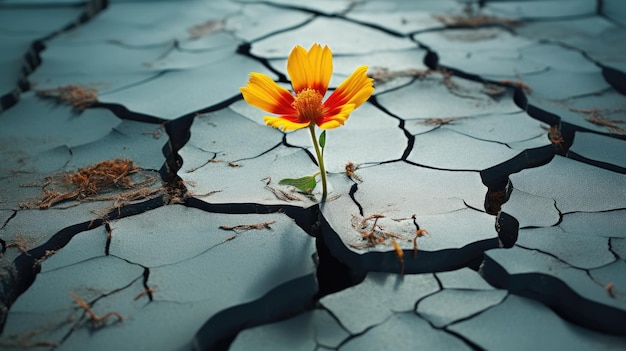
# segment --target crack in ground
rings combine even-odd
[[[208,204],[193,198],[184,198],[188,193],[177,173],[182,165],[183,160],[177,152],[188,142],[191,123],[187,124],[199,112],[195,111],[166,124],[166,129],[170,138],[162,150],[166,160],[160,171],[162,178],[169,183],[168,189],[175,189],[177,193],[172,192],[172,198],[176,197],[183,198],[185,206],[193,207],[214,213],[274,213],[283,211],[291,218],[295,219],[298,226],[308,233],[315,232],[315,210],[286,206],[268,206],[260,204]],[[531,167],[537,167],[550,162],[554,154],[550,155],[544,148],[538,148],[535,156],[530,150],[525,150],[515,157],[516,161],[507,165],[512,167],[505,168],[504,164],[512,160],[493,167],[498,169],[480,171],[484,185],[502,184],[509,175]],[[404,151],[402,157],[398,160],[385,161],[385,163],[396,162],[401,160],[414,166],[437,169],[417,164],[406,160],[413,147],[415,136],[411,135],[405,128],[405,120],[393,115],[378,103],[374,95],[372,102],[376,107],[391,116],[399,120],[399,125],[407,138],[407,147]],[[164,121],[155,117],[129,111],[122,105],[98,103],[94,107],[108,108],[117,115],[126,119],[137,118],[152,123],[163,123]],[[264,2],[270,6],[289,8],[312,13],[316,16],[300,25],[282,30],[287,31],[312,21],[318,16],[343,18],[342,19],[380,30],[392,35],[398,35],[370,24],[366,24],[351,20],[339,15],[328,15],[312,10],[286,5],[280,5]],[[256,57],[250,54],[251,43],[240,45],[238,52],[262,63],[279,77],[279,81],[288,82],[285,76],[270,67],[268,60]],[[201,112],[208,112],[220,109],[240,100],[242,96],[238,95],[215,105],[199,110]],[[427,66],[437,66],[438,58],[436,52],[429,50],[424,59]],[[350,196],[362,215],[363,209],[354,196],[359,187],[355,183],[350,189]],[[482,81],[481,77],[457,71],[455,75],[460,77]],[[555,115],[550,116],[550,112],[544,111],[546,113],[542,118],[560,123],[560,117]],[[515,88],[514,100],[522,96],[524,101],[527,101],[522,88]],[[144,287],[148,290],[149,269],[144,266]],[[267,37],[275,35],[282,31],[278,31],[257,39],[255,41],[261,40]],[[99,222],[98,226],[104,223],[107,231],[111,231],[108,222]],[[208,321],[204,328],[214,320],[219,320],[216,315]],[[468,340],[463,340],[476,349],[482,349],[478,346],[470,344]],[[318,238],[317,242],[324,247],[328,246]],[[306,276],[306,283],[311,284],[311,276]],[[285,135],[281,143],[287,146]],[[217,315],[225,315],[227,310],[223,310]],[[246,312],[247,315],[253,315],[257,312]],[[169,201],[161,199],[161,205]],[[108,241],[105,251],[108,256]],[[393,252],[389,256],[396,260]],[[446,171],[463,171],[455,170],[439,169]],[[318,287],[315,283],[309,287]],[[324,274],[320,274],[318,269],[318,278]],[[103,296],[90,303],[93,304]],[[464,339],[460,334],[455,336]],[[149,209],[135,213],[143,213]],[[532,111],[532,105],[527,105]],[[198,337],[203,340],[199,332]],[[284,307],[280,302],[279,307]],[[250,326],[246,323],[245,328]],[[396,267],[392,269],[397,272]],[[405,34],[400,37],[407,37]],[[307,151],[310,157],[313,156]],[[562,220],[562,213],[559,219]],[[150,293],[149,298],[153,299]],[[234,309],[242,306],[235,306]],[[15,217],[15,212],[11,218]],[[307,293],[312,292],[307,289]],[[305,304],[311,302],[307,300]],[[106,6],[106,2],[102,3]],[[517,169],[516,171],[508,172]]]
[[[49,40],[63,33],[76,28],[86,23],[96,16],[108,6],[108,0],[89,0],[86,2],[76,6],[84,6],[85,11],[75,20],[45,36],[32,42],[29,51],[23,57],[22,65],[20,68],[20,77],[17,82],[16,87],[13,91],[0,96],[0,112],[1,112],[15,105],[19,100],[21,93],[30,90],[31,86],[30,82],[27,80],[27,76],[35,70],[42,62],[40,54],[45,48],[44,42]],[[10,8],[20,8],[18,7],[7,6]]]
[[[83,326],[86,321],[85,317],[89,313],[83,309],[83,313],[75,322],[68,332],[60,339],[59,344],[60,346],[69,339],[76,330]],[[92,301],[86,304],[91,308],[100,300],[117,293],[129,288],[137,281],[143,277],[137,277],[128,284],[120,288],[114,290],[108,293],[100,295]],[[99,328],[92,325],[91,328],[95,329]],[[80,306],[76,309],[82,309]]]

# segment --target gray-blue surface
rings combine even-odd
[[[619,0],[472,1],[292,0],[140,1],[0,0],[0,349],[95,350],[287,350],[542,349],[610,350],[626,348],[626,3]],[[250,72],[262,72],[291,90],[286,64],[289,51],[297,44],[308,49],[313,42],[329,46],[333,52],[332,91],[358,66],[367,65],[376,91],[341,128],[327,131],[325,154],[330,193],[321,204],[321,185],[306,194],[278,181],[313,174],[318,168],[306,129],[286,133],[264,125],[264,112],[248,105],[239,94]]]

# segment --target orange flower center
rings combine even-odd
[[[323,97],[318,91],[314,89],[307,88],[297,93],[294,101],[292,105],[297,112],[299,116],[302,120],[306,119],[307,120],[313,121],[321,115],[323,111],[323,107],[322,102]]]

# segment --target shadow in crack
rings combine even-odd
[[[278,286],[259,299],[251,302],[224,310],[211,317],[200,329],[195,336],[193,344],[195,350],[227,350],[239,331],[247,328],[287,319],[313,307],[318,288],[315,275],[312,274],[295,279]]]
[[[514,294],[530,298],[541,302],[548,306],[564,318],[587,328],[605,333],[617,335],[626,335],[626,325],[620,321],[626,320],[626,312],[607,303],[612,301],[610,296],[611,292],[601,291],[600,297],[595,296],[589,289],[574,289],[560,278],[551,274],[560,275],[558,267],[551,273],[538,272],[529,270],[525,272],[507,262],[502,262],[501,253],[492,252],[485,255],[485,261],[481,271],[484,278],[495,287],[507,290]],[[515,256],[522,249],[513,252]],[[586,276],[581,271],[580,276]],[[574,283],[580,285],[580,280]],[[596,290],[603,290],[600,286]],[[565,268],[571,271],[571,267]]]
[[[113,209],[102,217],[70,226],[63,229],[56,233],[47,241],[44,244],[27,251],[16,257],[13,262],[13,269],[8,271],[12,273],[0,281],[0,301],[3,305],[0,309],[0,334],[4,327],[9,309],[19,296],[27,290],[33,283],[37,275],[41,270],[41,263],[54,254],[66,246],[76,234],[101,226],[108,221],[135,215],[164,205],[165,204],[163,195],[155,198],[139,203],[132,204]]]

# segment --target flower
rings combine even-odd
[[[374,90],[373,85],[373,80],[366,75],[368,66],[360,66],[343,82],[339,85],[327,99],[323,102],[332,73],[332,52],[328,47],[317,44],[313,44],[309,51],[300,46],[296,46],[290,53],[287,63],[287,69],[295,95],[288,90],[280,86],[269,77],[263,74],[254,72],[250,73],[250,77],[246,87],[240,89],[246,102],[265,111],[279,116],[265,116],[264,120],[267,125],[284,130],[293,130],[308,127],[313,123],[323,129],[331,129],[343,125],[352,111],[368,100]]]

